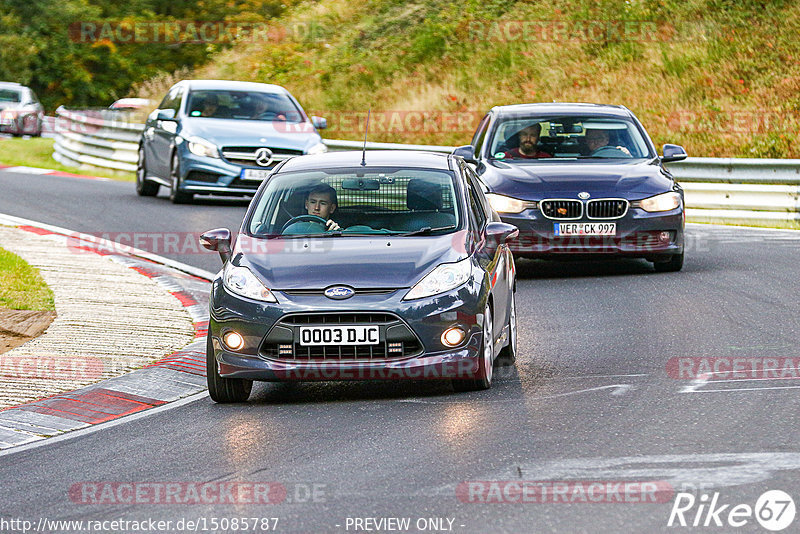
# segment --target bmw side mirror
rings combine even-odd
[[[519,229],[515,226],[504,222],[488,222],[485,232],[488,242],[494,246],[498,246],[518,237],[519,233]]]
[[[327,127],[327,122],[326,118],[316,116],[312,116],[311,119],[313,126],[317,129],[326,129]]]
[[[202,234],[199,239],[200,245],[209,250],[218,252],[222,260],[223,264],[227,262],[231,255],[231,232],[226,228],[221,228],[208,231]]]
[[[455,148],[452,153],[453,155],[462,157],[467,163],[477,164],[477,161],[475,157],[474,147],[471,145],[466,145]]]
[[[663,144],[663,155],[660,160],[665,163],[680,161],[687,159],[687,154],[685,150],[682,146],[670,144]]]

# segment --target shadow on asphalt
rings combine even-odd
[[[226,206],[247,207],[251,201],[251,197],[244,198],[240,197],[203,196],[195,196],[193,202],[175,207],[187,206],[185,207],[198,206]],[[162,192],[158,197],[152,199],[153,201],[162,202],[166,205],[172,206],[167,193]],[[163,186],[161,190],[165,190]]]
[[[655,274],[652,263],[643,260],[635,259],[613,259],[597,261],[575,260],[561,260],[551,261],[545,260],[515,259],[517,270],[517,276],[522,279],[578,278],[585,277],[612,276],[623,276],[637,274]]]
[[[252,405],[269,404],[295,404],[346,401],[381,400],[416,400],[433,399],[450,402],[468,402],[481,398],[489,399],[501,395],[507,399],[510,391],[517,391],[519,396],[523,396],[520,378],[515,366],[509,367],[496,367],[495,372],[495,379],[492,390],[462,393],[454,391],[448,380],[359,381],[303,382],[255,383],[248,404]]]

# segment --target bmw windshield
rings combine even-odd
[[[490,159],[518,162],[534,161],[545,162],[582,159],[590,160],[605,159],[641,159],[654,157],[641,131],[633,121],[621,118],[598,116],[557,116],[551,117],[533,116],[531,117],[511,117],[503,119],[496,125],[490,143],[489,155]]]
[[[462,218],[453,173],[449,171],[386,168],[369,170],[344,169],[298,172],[279,174],[271,178],[259,197],[246,226],[250,234],[256,237],[275,237],[373,235],[439,235],[456,231]]]

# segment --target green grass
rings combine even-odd
[[[19,310],[54,310],[53,294],[42,278],[38,270],[30,265],[19,257],[5,250],[0,247],[0,308],[5,308]]]
[[[275,22],[277,26],[314,28],[295,38],[271,43],[242,43],[213,57],[209,64],[179,77],[232,79],[274,83],[288,87],[308,111],[333,118],[324,137],[358,140],[364,131],[337,130],[340,113],[395,111],[469,112],[473,122],[466,127],[447,127],[434,131],[370,131],[371,140],[444,145],[465,145],[482,114],[493,106],[523,102],[577,101],[627,105],[642,121],[657,145],[668,142],[685,145],[690,156],[800,158],[800,143],[795,142],[800,115],[800,3],[786,1],[676,0],[618,2],[610,0],[555,0],[546,4],[507,0],[421,0],[411,3],[388,0],[329,0],[292,6]],[[522,38],[498,41],[491,25],[504,21],[544,22],[545,33],[530,31]],[[625,38],[613,33],[581,39],[580,28],[593,24],[609,27],[631,21],[642,37]],[[163,82],[141,85],[139,96],[161,99],[166,89]],[[560,21],[567,24],[567,34],[555,34]]]
[[[136,176],[132,173],[120,172],[95,168],[85,170],[63,165],[52,158],[54,139],[48,138],[13,138],[9,139],[0,139],[0,165],[25,166],[49,169],[77,174],[81,174],[100,177],[104,177],[124,181],[134,181]]]

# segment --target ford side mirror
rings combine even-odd
[[[322,129],[326,129],[327,127],[327,122],[326,118],[316,116],[312,116],[311,119],[312,123],[315,128],[320,130]]]
[[[455,148],[452,153],[453,155],[462,157],[467,163],[477,164],[477,161],[475,157],[474,147],[471,145],[466,145]]]
[[[202,234],[199,239],[200,245],[209,250],[218,252],[222,260],[223,264],[228,261],[231,255],[231,232],[226,228],[221,228],[219,229],[211,230]]]
[[[519,236],[519,229],[515,226],[507,223],[494,221],[488,223],[485,230],[487,241],[493,249],[494,248],[511,240]]]
[[[663,144],[663,155],[660,160],[665,163],[680,161],[687,159],[687,154],[685,150],[682,146],[670,144]]]

